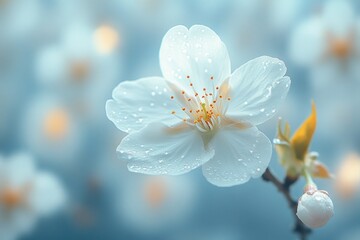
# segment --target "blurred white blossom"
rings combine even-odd
[[[14,239],[23,234],[31,231],[39,217],[49,216],[64,206],[66,196],[62,185],[59,181],[53,174],[43,171],[38,171],[35,166],[32,158],[28,155],[20,153],[7,158],[0,157],[0,238],[3,240],[9,240]]]
[[[196,183],[189,178],[182,177],[158,176],[146,176],[128,173],[125,181],[123,181],[117,192],[115,199],[117,213],[121,218],[123,224],[129,228],[137,231],[140,233],[148,233],[157,232],[175,226],[184,222],[191,214],[196,202]]]
[[[354,11],[350,2],[345,0],[332,0],[325,3],[321,13],[309,18],[298,26],[294,32],[290,44],[290,53],[295,62],[307,67],[311,70],[311,84],[315,87],[326,91],[332,84],[340,82],[344,85],[349,84],[349,82],[356,81],[360,76],[360,71],[358,67],[360,60],[360,29],[359,20]]]
[[[69,164],[77,158],[83,145],[84,137],[84,129],[71,108],[71,106],[60,97],[52,96],[48,94],[44,94],[37,97],[29,102],[23,115],[21,123],[21,131],[19,132],[20,138],[28,149],[39,156],[43,160],[55,162],[61,165],[65,165]]]

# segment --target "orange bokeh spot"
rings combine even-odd
[[[44,121],[44,131],[47,136],[53,139],[60,139],[64,137],[66,135],[69,128],[69,118],[67,114],[64,110],[60,109],[56,109],[56,110],[51,111],[46,117]]]
[[[145,197],[150,206],[154,208],[159,207],[164,201],[166,196],[167,188],[166,190],[166,185],[163,179],[155,177],[148,180],[147,180],[144,191]]]
[[[11,209],[16,207],[20,205],[23,201],[24,197],[23,193],[20,191],[15,190],[10,188],[5,188],[1,190],[0,191],[0,203],[6,207],[7,209]]]
[[[332,40],[330,44],[330,52],[335,56],[341,59],[343,59],[347,58],[350,54],[352,50],[351,42],[347,40]]]
[[[76,60],[78,61],[73,61],[70,66],[70,70],[69,68],[71,78],[77,82],[81,82],[85,81],[88,77],[90,73],[90,65],[88,61],[86,60]]]

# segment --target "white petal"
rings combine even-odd
[[[160,123],[151,123],[146,127],[139,131],[131,133],[123,139],[117,149],[121,157],[129,160],[128,167],[130,171],[155,175],[163,174],[176,175],[182,174],[191,171],[209,160],[213,155],[213,151],[206,151],[201,137],[195,129],[184,124],[184,128],[180,125],[174,128],[170,128]]]
[[[281,60],[274,58],[264,56],[252,60],[246,63],[236,70],[231,77],[230,81],[231,89],[231,99],[228,110],[226,114],[229,117],[241,121],[247,121],[255,125],[260,124],[271,118],[275,113],[280,104],[285,98],[288,92],[290,85],[290,81],[289,77],[284,76],[286,72],[286,66]]]
[[[203,165],[203,173],[209,182],[217,186],[226,187],[241,184],[247,182],[251,177],[256,178],[261,176],[267,167],[271,158],[272,148],[271,144],[268,138],[255,127],[253,127],[246,129],[237,129],[233,127],[226,127],[215,135],[211,144],[215,150],[215,157]]]
[[[294,61],[300,64],[310,66],[315,63],[321,60],[321,58],[325,53],[327,45],[325,33],[326,29],[323,22],[320,18],[313,18],[301,24],[296,29],[292,35],[290,42],[290,55]]]
[[[164,36],[160,50],[160,63],[163,74],[166,79],[181,84],[185,90],[192,91],[189,85],[190,82],[192,82],[196,90],[200,92],[203,88],[212,89],[214,85],[218,85],[231,74],[231,70],[230,61],[226,47],[217,34],[207,27],[200,25],[195,25],[188,29],[183,26],[177,26],[170,29]]]
[[[172,125],[180,122],[180,120],[170,113],[172,112],[170,111],[179,109],[181,111],[177,111],[177,115],[183,114],[176,101],[170,99],[171,95],[171,91],[165,81],[165,80],[159,77],[151,77],[147,78],[143,78],[135,81],[128,81],[120,83],[113,91],[113,99],[106,102],[106,110],[107,116],[116,126],[116,127],[125,132],[129,132],[133,130],[138,130],[147,125],[148,123],[160,121],[167,125]]]
[[[31,185],[32,189],[31,194],[29,197],[29,202],[31,207],[37,214],[44,215],[50,214],[62,207],[65,201],[65,191],[60,183],[57,178],[51,174],[47,173],[39,173],[34,180],[33,184]]]

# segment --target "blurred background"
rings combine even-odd
[[[66,206],[56,214],[42,219],[27,233],[17,239],[148,239],[181,240],[295,239],[292,229],[294,220],[284,198],[273,186],[258,179],[252,180],[246,184],[229,188],[218,188],[207,182],[199,169],[180,177],[153,177],[127,172],[125,161],[117,159],[116,148],[124,135],[105,117],[105,101],[111,97],[112,89],[122,81],[149,76],[161,76],[158,58],[161,41],[168,29],[179,24],[189,27],[195,24],[205,25],[217,32],[227,46],[234,70],[247,61],[263,54],[285,60],[292,85],[287,99],[275,118],[259,127],[271,139],[275,137],[278,117],[282,117],[295,130],[310,113],[311,99],[316,101],[318,113],[318,125],[310,150],[319,152],[321,159],[337,177],[333,180],[317,180],[319,188],[327,190],[334,201],[335,215],[326,226],[313,232],[308,239],[360,239],[360,125],[360,1],[270,0],[45,0],[0,0],[0,155],[6,158],[19,152],[26,152],[35,159],[37,167],[53,173],[62,183],[67,194]],[[270,167],[279,178],[284,178],[284,172],[279,165],[274,151]],[[292,189],[294,199],[300,198],[305,181],[299,180]],[[7,216],[0,215],[1,225]]]

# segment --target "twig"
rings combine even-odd
[[[292,211],[294,217],[295,223],[295,225],[293,231],[298,234],[301,240],[306,240],[308,235],[311,233],[311,229],[305,226],[298,218],[296,214],[297,210],[297,201],[293,200],[290,194],[289,187],[288,183],[286,185],[276,178],[269,169],[268,167],[262,176],[263,180],[273,183],[280,193],[282,193],[287,201],[289,206]]]

